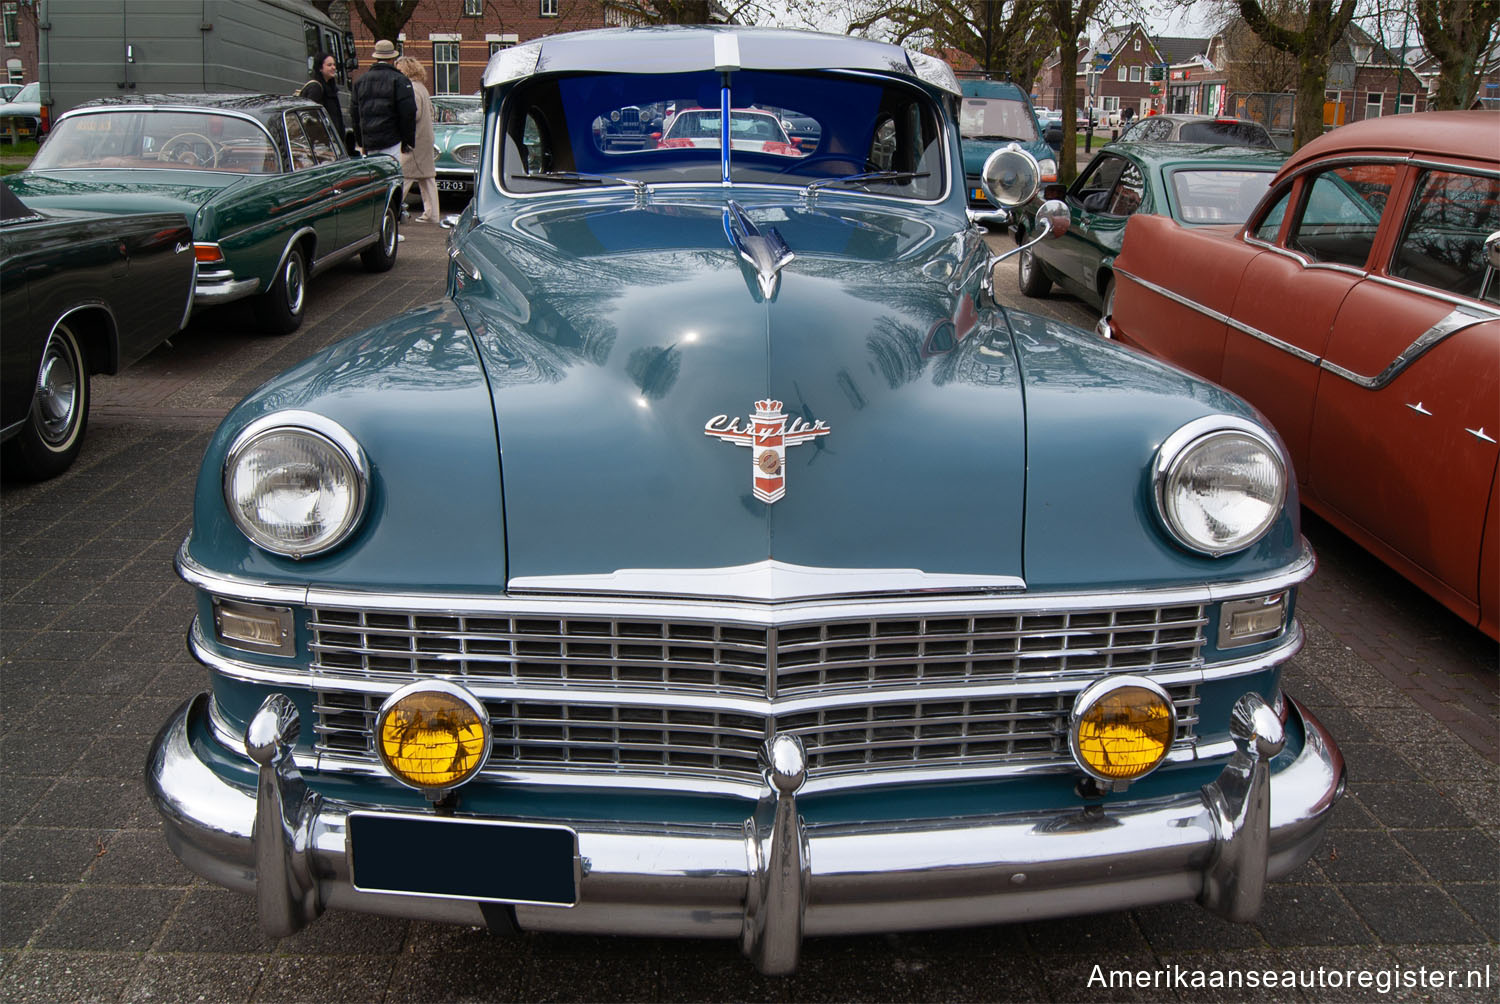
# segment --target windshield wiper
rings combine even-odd
[[[631,187],[638,198],[643,198],[647,190],[646,182],[640,180],[617,176],[563,171],[511,174],[511,180],[535,180],[554,181],[567,184],[586,185],[599,185],[609,183],[618,183]]]
[[[819,179],[807,185],[805,191],[809,195],[818,189],[838,184],[851,184],[862,188],[871,183],[882,182],[900,183],[930,177],[929,173],[921,173],[905,171],[878,171]]]

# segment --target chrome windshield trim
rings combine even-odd
[[[719,599],[698,600],[604,596],[535,596],[381,592],[271,582],[213,572],[191,557],[188,538],[178,552],[177,571],[186,582],[211,594],[255,602],[286,603],[359,609],[488,614],[528,614],[596,616],[602,611],[641,616],[664,616],[774,626],[865,616],[872,611],[886,617],[935,611],[955,616],[968,612],[1063,611],[1083,607],[1122,608],[1209,603],[1267,593],[1295,586],[1313,574],[1316,558],[1304,539],[1299,555],[1284,568],[1263,577],[1205,585],[1151,589],[1078,592],[924,596],[909,594],[849,599],[820,599],[769,604],[737,603]]]
[[[1013,592],[1026,590],[1026,582],[1018,576],[929,573],[918,569],[834,568],[805,566],[770,559],[745,565],[695,569],[623,569],[604,574],[512,577],[507,584],[508,594],[548,594],[646,596],[687,598],[702,597],[772,603],[817,598],[855,597],[906,593],[933,594]]]

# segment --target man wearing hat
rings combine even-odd
[[[379,40],[371,53],[375,62],[354,84],[351,106],[353,131],[357,142],[367,154],[387,154],[398,157],[402,150],[414,149],[416,139],[416,102],[410,80],[396,69],[393,62],[399,54],[390,40]]]

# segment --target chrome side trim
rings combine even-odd
[[[1444,291],[1388,276],[1370,275],[1368,281],[1377,284],[1413,293],[1439,302],[1451,304],[1471,312],[1484,314],[1491,318],[1500,318],[1500,308],[1481,300],[1462,297]]]
[[[371,233],[357,240],[310,263],[309,268],[310,275],[315,275],[331,266],[377,242],[380,237],[380,233]]]
[[[1126,278],[1148,290],[1263,342],[1316,366],[1322,359],[1317,355],[1213,309],[1126,270],[1116,269],[1115,274]]]
[[[1430,349],[1449,336],[1474,325],[1500,318],[1500,312],[1449,297],[1437,296],[1432,298],[1455,304],[1455,309],[1417,338],[1376,376],[1365,376],[1331,362],[1323,357],[1292,344],[1127,271],[1117,270],[1116,274],[1126,277],[1146,289],[1304,361],[1369,390],[1379,390],[1388,385]],[[1407,284],[1371,276],[1368,280],[1385,285],[1432,294]]]
[[[607,594],[633,596],[708,597],[770,603],[813,598],[852,597],[901,593],[1012,592],[1026,589],[1025,581],[1018,576],[930,573],[917,569],[836,568],[805,566],[769,559],[745,565],[695,569],[620,569],[608,574],[541,576],[515,576],[506,583],[508,594]]]
[[[621,614],[689,616],[740,623],[778,626],[852,616],[870,609],[892,615],[904,613],[1027,610],[1040,611],[1076,609],[1081,606],[1121,607],[1211,603],[1277,591],[1295,586],[1311,576],[1315,567],[1314,553],[1304,539],[1300,554],[1286,568],[1261,578],[1235,582],[1127,591],[967,596],[898,594],[855,598],[825,598],[770,604],[731,603],[716,597],[700,601],[668,600],[657,597],[625,598],[614,596],[546,596],[379,592],[276,583],[214,572],[197,562],[189,552],[190,536],[178,551],[175,566],[183,580],[212,594],[250,601],[384,610],[447,611],[525,614],[532,613],[594,615],[606,610]]]
[[[1416,339],[1377,375],[1372,377],[1362,375],[1324,359],[1319,362],[1323,369],[1368,390],[1379,390],[1385,387],[1431,349],[1446,338],[1469,327],[1494,319],[1493,316],[1464,307],[1457,307]]]

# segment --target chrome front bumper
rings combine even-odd
[[[1022,812],[895,824],[807,825],[796,808],[803,772],[800,743],[786,735],[768,746],[767,792],[743,825],[630,825],[564,820],[577,831],[581,875],[576,906],[515,906],[516,921],[523,929],[565,932],[738,938],[762,972],[785,973],[795,967],[802,936],[945,928],[1083,914],[1193,898],[1230,919],[1247,920],[1259,910],[1266,880],[1285,875],[1311,856],[1344,785],[1343,757],[1327,731],[1293,700],[1284,701],[1285,723],[1253,693],[1237,704],[1232,729],[1238,750],[1215,782],[1177,797],[1063,811]],[[261,924],[272,936],[288,936],[329,907],[483,926],[482,908],[475,901],[357,891],[352,884],[347,833],[350,809],[308,790],[289,754],[300,724],[289,698],[270,697],[247,731],[246,750],[259,766],[258,791],[226,783],[199,758],[191,737],[205,735],[206,693],[181,706],[152,744],[146,779],[173,851],[190,869],[224,886],[256,893]],[[1269,762],[1283,747],[1285,728],[1301,729],[1305,741],[1293,762],[1271,774]]]

